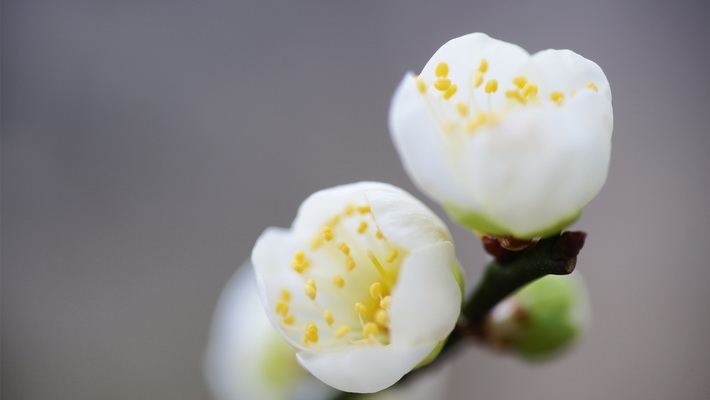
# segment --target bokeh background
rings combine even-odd
[[[708,260],[710,229],[710,4],[706,1],[601,0],[497,1],[207,1],[80,1],[20,0],[2,2],[2,399],[207,399],[200,367],[213,309],[223,284],[250,252],[254,241],[266,226],[289,226],[299,203],[314,190],[363,179],[392,182],[423,198],[404,173],[388,135],[387,114],[391,94],[406,70],[419,70],[439,46],[453,37],[477,30],[520,45],[532,52],[547,48],[570,48],[600,64],[611,82],[616,116],[609,182],[574,227],[590,233],[578,265],[591,291],[595,323],[583,342],[557,361],[535,365],[469,348],[455,359],[456,371],[449,399],[710,399],[710,266]],[[470,235],[451,224],[471,283],[482,270],[484,254]]]

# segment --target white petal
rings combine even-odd
[[[413,74],[408,73],[403,79],[394,94],[389,113],[389,123],[392,139],[405,168],[416,185],[423,191],[437,200],[459,203],[467,203],[470,199],[464,190],[465,184],[461,175],[457,174],[451,155],[451,145],[446,139],[439,125],[434,118],[426,104],[422,95],[418,92]]]
[[[266,310],[274,310],[276,305],[280,300],[280,292],[283,287],[296,292],[301,292],[303,287],[303,280],[297,273],[288,268],[289,263],[298,247],[294,240],[292,233],[286,229],[270,227],[266,229],[256,242],[251,257],[256,277],[257,289]],[[267,312],[266,314],[277,331],[281,332],[285,339],[293,346],[302,349],[300,333],[293,330],[285,330],[281,329],[278,316],[273,312]]]
[[[607,79],[601,68],[595,63],[570,50],[554,50],[550,49],[536,53],[531,57],[530,62],[540,73],[541,84],[547,85],[554,84],[554,86],[548,89],[561,91],[567,93],[573,91],[588,90],[585,85],[590,82],[594,83],[598,89],[597,93],[602,96],[608,101],[611,102],[611,94],[609,84]],[[524,69],[519,72],[527,73]]]
[[[392,302],[390,308],[390,328],[391,342],[397,346],[410,345],[415,346],[440,341],[446,338],[454,327],[460,314],[461,292],[452,272],[455,260],[453,245],[448,242],[440,242],[415,251],[406,258],[401,267],[397,281],[392,293]]]
[[[394,384],[426,357],[435,348],[436,343],[416,347],[374,346],[355,346],[345,351],[334,353],[323,353],[319,354],[299,352],[296,357],[303,367],[312,373],[315,377],[341,391],[360,393],[370,393],[382,390]]]
[[[530,58],[529,53],[517,45],[492,38],[482,33],[472,33],[451,40],[442,46],[432,57],[422,70],[421,76],[425,79],[433,79],[435,69],[440,62],[446,62],[449,66],[449,73],[448,78],[461,89],[451,100],[455,101],[462,100],[467,101],[473,73],[477,70],[482,59],[486,60],[490,66],[485,74],[485,80],[497,79],[501,84],[513,78],[512,72]],[[481,89],[476,92],[480,104],[485,104],[487,97]],[[492,97],[494,107],[504,102],[503,96]]]
[[[597,125],[584,124],[572,113],[567,113],[561,108],[548,109],[524,109],[510,114],[498,125],[476,136],[466,147],[466,170],[469,175],[470,184],[485,196],[482,207],[487,216],[516,235],[524,236],[549,227],[577,213],[598,193],[606,178],[610,153],[609,138],[599,134]]]
[[[421,202],[403,190],[394,188],[390,190],[368,190],[366,194],[376,222],[378,226],[386,238],[399,246],[412,250],[434,243],[451,240],[449,231],[443,222]]]

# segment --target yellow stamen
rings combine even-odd
[[[523,76],[518,76],[513,79],[513,83],[520,89],[522,89],[525,85],[527,82],[527,78]]]
[[[292,269],[299,273],[303,273],[308,266],[308,261],[304,259],[298,259],[297,257],[293,257],[295,258],[290,262]]]
[[[381,239],[385,238],[384,237],[381,231],[379,230],[377,230],[375,234],[376,238]]]
[[[386,260],[386,261],[390,263],[394,261],[397,257],[398,255],[398,250],[396,249],[394,249],[390,254]]]
[[[368,225],[366,221],[361,221],[357,229],[357,232],[361,234],[365,232],[367,229]]]
[[[304,336],[303,340],[305,344],[312,343],[317,343],[319,338],[318,335],[318,329],[316,325],[312,322],[308,322],[305,328]]]
[[[380,308],[385,309],[387,309],[391,303],[391,296],[385,296],[385,297],[381,299],[379,304]]]
[[[344,278],[340,275],[335,275],[332,280],[333,284],[338,287],[343,289],[345,282]]]
[[[356,266],[355,261],[351,256],[348,256],[346,259],[346,268],[348,271],[352,271],[355,267]]]
[[[336,330],[335,334],[336,338],[341,338],[345,336],[350,330],[350,327],[346,326],[347,325],[342,325]]]
[[[443,78],[447,76],[449,72],[449,68],[448,64],[444,62],[440,62],[437,66],[435,70],[435,75],[440,78]]]
[[[334,234],[331,227],[327,226],[323,226],[321,229],[321,232],[324,240],[329,241],[333,239],[334,235]]]
[[[478,70],[479,71],[482,73],[486,73],[489,65],[487,60],[484,58],[485,59],[481,59],[481,61],[479,65]]]
[[[324,319],[325,321],[329,326],[333,324],[334,320],[333,313],[329,310],[325,310],[323,314],[324,314]]]
[[[448,100],[449,99],[456,93],[458,89],[456,85],[452,85],[444,92],[443,97],[443,98]]]
[[[349,255],[350,253],[350,249],[348,245],[344,242],[340,242],[337,246],[345,255]]]
[[[441,79],[437,79],[434,83],[434,87],[438,90],[442,92],[447,90],[451,85],[452,84],[450,79],[444,78],[439,78]]]
[[[474,75],[474,79],[473,86],[476,88],[480,87],[483,81],[483,79],[484,77],[482,72],[480,71],[476,71]]]
[[[319,237],[315,237],[310,243],[310,248],[313,250],[315,250],[322,245],[322,237],[318,236]]]
[[[505,93],[507,98],[516,100],[522,104],[526,104],[527,100],[522,96],[518,90],[510,90]]]
[[[371,338],[376,337],[379,333],[379,328],[376,323],[369,322],[364,325],[362,332],[364,338]]]
[[[367,252],[368,257],[371,261],[374,266],[378,271],[381,275],[385,276],[386,274],[384,269],[372,250],[368,250],[368,254]]]
[[[484,91],[489,94],[494,93],[496,92],[498,88],[498,84],[497,80],[493,79],[492,79],[488,81],[487,81],[485,86]]]
[[[418,91],[422,94],[426,93],[427,89],[426,83],[424,81],[421,77],[416,77],[415,80]]]
[[[467,104],[463,102],[460,102],[456,104],[456,106],[457,110],[461,116],[465,116],[469,114],[469,108]]]
[[[366,306],[359,302],[355,304],[355,311],[360,315],[364,317],[367,315],[368,311]]]
[[[538,92],[538,86],[530,82],[527,82],[522,89],[522,94],[523,96],[531,99],[535,97]]]
[[[487,115],[484,111],[480,110],[477,110],[475,118],[469,121],[467,127],[467,131],[470,133],[474,132],[477,129],[481,126],[484,125],[487,119]]]
[[[362,214],[366,214],[370,212],[371,212],[371,207],[368,205],[364,206],[358,207],[358,211]]]
[[[291,297],[292,296],[290,291],[287,289],[281,289],[280,294],[280,296],[282,300],[287,302],[290,301]]]
[[[560,104],[563,102],[564,98],[564,94],[558,91],[555,91],[550,94],[550,99],[555,102],[555,103]]]
[[[289,316],[283,318],[282,322],[287,325],[291,325],[294,324],[295,320],[295,318],[293,315],[289,315]]]
[[[285,318],[289,311],[289,306],[286,302],[282,301],[281,301],[276,304],[275,310],[278,315],[281,315]]]
[[[351,205],[353,204],[348,204],[345,209],[344,214],[350,216],[348,215],[352,215],[355,211],[355,206]]]
[[[372,298],[377,299],[381,298],[384,293],[384,289],[382,284],[379,282],[374,282],[374,283],[370,285],[369,292],[372,297]]]
[[[598,87],[591,81],[588,81],[585,86],[590,89],[596,92],[598,91]]]
[[[387,326],[388,318],[388,313],[386,310],[382,309],[378,309],[375,313],[374,318],[375,322],[380,326],[385,327]]]
[[[313,279],[309,279],[304,287],[304,291],[307,297],[309,297],[313,301],[316,297],[317,293],[316,284],[314,280]]]

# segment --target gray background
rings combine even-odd
[[[570,48],[600,64],[611,81],[616,118],[609,182],[575,227],[591,234],[578,264],[591,289],[595,325],[577,349],[555,362],[533,366],[471,348],[459,356],[450,399],[710,399],[710,270],[707,259],[709,231],[710,8],[708,1],[547,1],[536,4],[505,0],[472,2],[368,1],[336,2],[34,1],[2,2],[2,399],[206,399],[200,364],[213,306],[226,279],[249,254],[254,241],[266,226],[289,226],[300,201],[316,189],[364,179],[392,182],[420,196],[402,169],[388,135],[386,121],[390,95],[407,69],[419,70],[438,47],[448,39],[477,30],[535,51],[547,48]],[[473,237],[452,225],[471,282],[481,271],[484,255]]]

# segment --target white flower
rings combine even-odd
[[[452,218],[463,225],[484,233],[529,238],[556,233],[577,219],[583,207],[598,193],[606,179],[610,154],[613,119],[609,84],[602,70],[594,63],[569,50],[547,50],[531,55],[516,45],[493,39],[480,32],[450,40],[437,51],[418,76],[408,73],[395,92],[390,109],[390,131],[406,170],[420,189],[442,204]]]
[[[416,199],[400,189],[383,183],[361,182],[320,191],[309,197],[301,206],[291,229],[269,228],[258,239],[252,254],[260,294],[270,320],[285,340],[298,349],[297,360],[318,379],[342,391],[368,393],[386,389],[427,358],[448,335],[455,325],[460,312],[461,292],[457,280],[460,275],[449,233],[442,221]]]
[[[225,286],[215,312],[204,364],[205,378],[215,400],[329,400],[338,395],[336,391],[313,377],[296,362],[295,355],[296,351],[279,336],[267,318],[258,295],[251,263],[247,263],[236,272]],[[441,368],[417,377],[403,385],[398,385],[376,394],[365,396],[361,400],[435,400],[444,398],[450,374],[450,368]]]

